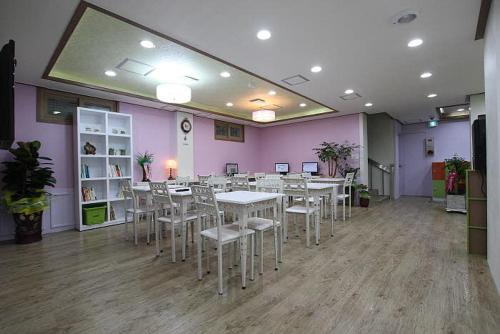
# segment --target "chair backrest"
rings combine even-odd
[[[307,198],[309,197],[308,192],[307,183],[307,179],[299,177],[299,178],[286,177],[284,178],[283,179],[283,193],[289,196],[296,197],[302,197]]]
[[[151,182],[149,183],[150,189],[152,194],[153,204],[157,209],[161,208],[165,204],[170,206],[171,207],[173,202],[171,196],[168,186],[169,185],[165,182]]]
[[[176,180],[176,185],[187,186],[185,187],[189,186],[190,181],[191,181],[189,176],[177,176]]]
[[[345,177],[344,183],[344,187],[349,187],[351,186],[353,182],[354,176],[355,173],[347,173]]]
[[[266,174],[265,177],[265,179],[281,179],[281,175],[279,174]]]
[[[263,179],[267,176],[266,175],[265,173],[254,173],[254,176],[256,180]]]
[[[211,177],[211,175],[198,175],[198,180],[201,186],[202,185],[207,186],[208,184],[208,182]]]
[[[256,181],[256,191],[261,192],[283,193],[283,180],[279,179],[260,179]]]
[[[231,189],[234,191],[249,191],[250,189],[249,185],[248,176],[246,175],[244,176],[233,176],[231,179]]]
[[[302,172],[301,175],[302,177],[307,178],[311,178],[311,176],[312,176],[310,172]]]
[[[138,204],[137,199],[130,180],[120,180],[119,185],[125,201],[131,200],[133,205],[134,210],[136,210]]]
[[[238,173],[236,174],[232,175],[235,177],[248,177],[248,173]]]
[[[149,182],[145,182],[141,181],[139,182],[135,182],[135,185],[138,186],[148,186],[149,184]]]
[[[290,173],[286,175],[286,177],[291,178],[302,178],[302,175],[299,173]]]
[[[194,201],[196,209],[199,215],[204,214],[208,215],[210,217],[216,217],[217,234],[218,236],[217,240],[220,245],[222,241],[221,229],[222,225],[222,221],[220,213],[214,191],[213,187],[194,185],[191,188]]]
[[[209,180],[208,184],[209,186],[214,188],[215,189],[219,189],[225,192],[227,191],[227,178],[223,176],[212,176]]]

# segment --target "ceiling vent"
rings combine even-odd
[[[346,101],[349,101],[354,100],[360,98],[362,98],[360,97],[362,96],[357,93],[350,93],[352,94],[348,94],[346,95],[340,96],[340,98]]]
[[[266,102],[265,100],[258,98],[254,98],[256,99],[249,100],[249,102],[261,104],[265,104]]]
[[[443,120],[446,119],[465,119],[469,118],[470,114],[470,105],[466,103],[464,104],[454,105],[437,107],[436,110],[437,114],[439,115],[439,119]]]
[[[419,14],[417,11],[411,10],[403,10],[395,15],[392,19],[392,23],[395,24],[407,24],[412,22],[417,18]]]
[[[305,77],[301,75],[296,75],[280,80],[283,82],[291,86],[294,86],[302,84],[307,82],[310,81],[310,80]]]
[[[268,104],[270,105],[266,105],[262,106],[262,109],[273,110],[277,110],[282,108],[282,106],[274,104]]]
[[[152,72],[154,69],[154,67],[136,60],[128,58],[126,58],[126,59],[116,66],[116,68],[121,70],[140,75],[145,76]]]

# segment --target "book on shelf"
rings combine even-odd
[[[97,197],[95,191],[93,187],[81,187],[82,198],[83,202],[85,202],[97,200]]]
[[[109,165],[109,176],[112,177],[120,177],[124,176],[123,171],[122,171],[120,166],[118,165]]]
[[[81,167],[81,178],[89,178],[91,177],[89,167],[87,164],[82,164]]]

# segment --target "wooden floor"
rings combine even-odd
[[[219,296],[216,291],[216,260],[212,261],[212,272],[200,282],[196,278],[195,247],[190,247],[187,262],[170,263],[169,252],[159,258],[153,257],[154,245],[146,246],[144,239],[138,247],[124,240],[122,227],[118,226],[81,233],[72,231],[45,236],[42,243],[22,246],[11,244],[0,245],[0,333],[250,333],[500,333],[500,298],[495,289],[486,262],[483,258],[467,255],[465,249],[465,215],[447,214],[439,206],[421,198],[404,198],[397,201],[381,203],[369,209],[354,208],[351,222],[337,224],[336,237],[330,240],[327,224],[323,224],[321,245],[306,250],[303,239],[292,238],[285,247],[284,262],[279,272],[273,271],[272,240],[267,238],[265,273],[242,290],[237,269],[225,271],[225,295]]]

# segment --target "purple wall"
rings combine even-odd
[[[312,149],[319,146],[324,141],[330,142],[334,141],[340,143],[348,142],[359,144],[359,114],[308,121],[285,125],[275,126],[261,129],[261,148],[259,153],[261,158],[260,170],[266,172],[273,172],[275,162],[289,162],[291,172],[300,172],[302,167],[302,162],[309,161],[319,161]],[[327,169],[326,164],[320,164],[320,172],[327,174]],[[358,165],[358,160],[352,163]]]
[[[216,140],[214,138],[214,120],[200,117],[194,117],[194,175],[217,174],[225,173],[225,164],[231,162],[238,163],[240,172],[257,172],[260,170],[261,142],[261,129],[250,126],[245,126],[245,143]]]
[[[399,171],[399,189],[402,195],[415,196],[432,196],[432,183],[431,170],[432,162],[439,162],[456,154],[470,161],[470,125],[468,120],[454,121],[441,122],[436,128],[428,128],[426,123],[422,123],[407,125],[403,125],[401,131],[399,138],[399,147],[400,163],[401,167]],[[434,137],[435,152],[433,156],[429,157],[425,155],[424,146],[424,139],[429,137]]]
[[[168,175],[165,167],[167,159],[175,159],[176,153],[175,128],[175,113],[164,110],[146,107],[119,102],[119,112],[133,115],[133,133],[134,139],[133,146],[134,156],[140,153],[147,151],[154,154],[154,161],[152,165],[152,180],[165,180]],[[133,164],[134,168],[134,180],[139,182],[142,178],[142,170],[134,160]]]

